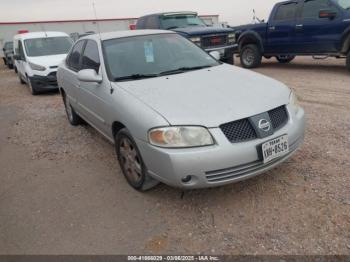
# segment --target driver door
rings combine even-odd
[[[283,3],[277,5],[272,13],[273,17],[270,17],[268,26],[267,31],[267,44],[266,53],[285,54],[294,53],[294,39],[295,33],[296,17],[298,5],[297,1],[293,2]]]

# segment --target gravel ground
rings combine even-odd
[[[215,189],[188,191],[182,196],[182,192],[164,185],[158,186],[155,190],[142,194],[131,189],[123,178],[116,160],[113,146],[89,126],[73,127],[68,124],[60,96],[56,93],[37,96],[31,96],[26,86],[20,84],[14,72],[0,67],[0,254],[199,254],[350,254],[350,87],[349,83],[350,75],[344,67],[344,61],[332,59],[317,61],[307,58],[299,58],[288,65],[279,65],[272,59],[265,62],[258,72],[278,79],[294,89],[307,113],[308,124],[304,146],[287,162],[266,174],[247,181]]]

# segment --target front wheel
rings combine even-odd
[[[282,56],[276,56],[277,61],[280,63],[284,64],[289,63],[295,59],[295,56],[291,55],[282,55],[284,56],[280,55]]]
[[[347,55],[346,62],[346,66],[349,71],[350,71],[350,50],[349,50]]]
[[[33,95],[37,95],[38,93],[38,92],[35,87],[36,86],[33,86],[31,81],[28,77],[27,79],[28,84],[31,94]]]
[[[128,130],[124,128],[116,134],[115,140],[116,152],[118,157],[118,161],[122,171],[126,179],[130,186],[139,191],[145,191],[150,189],[154,187],[160,183],[147,175],[146,168],[136,144]]]
[[[258,67],[261,63],[262,59],[262,55],[257,45],[253,44],[249,44],[242,47],[240,54],[240,58],[242,66],[249,69]]]

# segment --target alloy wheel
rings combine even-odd
[[[131,184],[136,185],[140,184],[141,183],[143,178],[142,169],[141,157],[140,157],[138,152],[129,138],[125,137],[123,137],[120,141],[119,143],[120,163],[125,174],[125,175]]]

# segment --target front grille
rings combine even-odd
[[[220,127],[223,133],[224,133],[228,140],[234,143],[242,142],[254,139],[258,138],[257,137],[257,135],[254,129],[248,119],[244,119],[221,125]]]
[[[259,138],[256,133],[254,128],[248,118],[220,125],[220,128],[230,142],[235,143],[245,142],[251,140]],[[275,131],[283,127],[287,123],[288,119],[288,114],[285,106],[282,106],[269,111],[268,112],[269,116],[273,127]]]
[[[286,155],[276,159],[268,163],[264,163],[263,161],[259,160],[238,166],[219,170],[211,171],[206,172],[206,178],[209,183],[217,183],[230,181],[239,179],[243,179],[252,175],[253,174],[271,167],[278,163],[282,160],[288,157],[297,150],[303,139],[303,137],[301,137],[289,145],[289,153]]]
[[[53,85],[57,85],[57,72],[51,72],[48,76],[47,78],[48,84]]]
[[[216,35],[212,36],[202,37],[202,47],[206,48],[211,47],[218,47],[227,45],[228,37],[227,35]]]
[[[271,120],[271,122],[275,131],[281,128],[287,123],[288,119],[288,114],[285,106],[281,106],[268,112]]]

